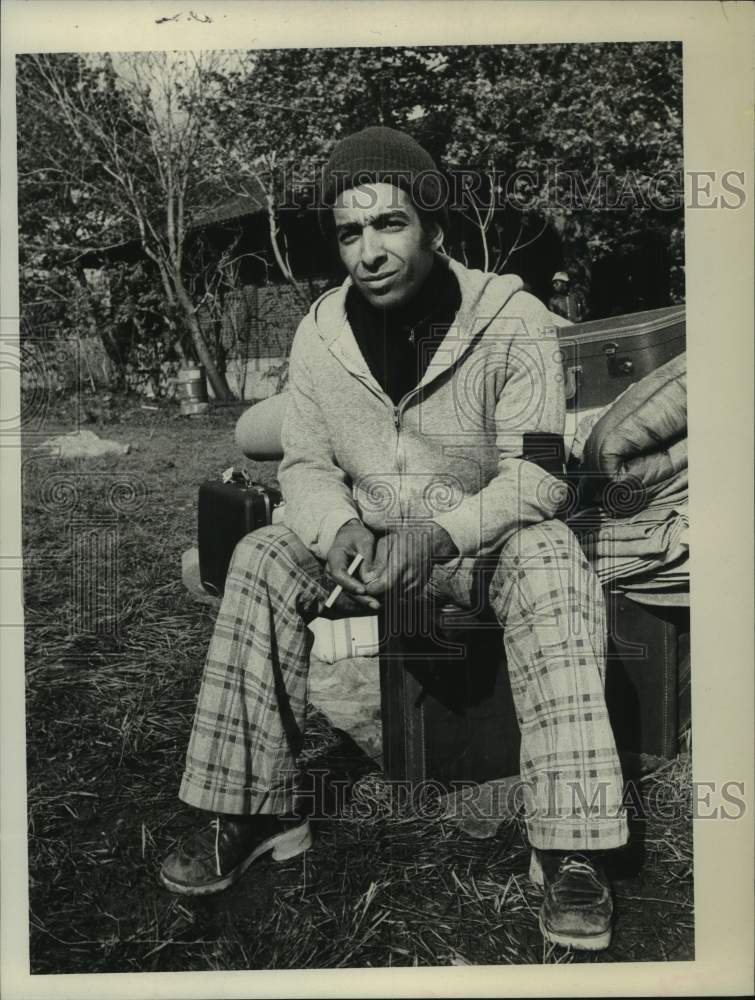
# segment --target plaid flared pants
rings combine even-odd
[[[601,850],[620,846],[627,841],[627,824],[622,802],[622,775],[604,698],[605,642],[605,607],[600,584],[569,527],[557,519],[521,529],[495,555],[484,560],[462,559],[434,568],[430,586],[434,593],[464,607],[476,607],[483,579],[490,605],[503,629],[506,658],[521,735],[521,774],[527,831],[531,844],[542,849]],[[321,564],[290,529],[274,524],[247,535],[235,549],[206,662],[180,792],[181,800],[205,811],[234,814],[277,813],[291,810],[306,717],[309,659],[313,638],[306,624],[316,617],[331,585]]]

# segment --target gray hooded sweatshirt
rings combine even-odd
[[[345,300],[351,279],[317,299],[297,330],[290,357],[289,392],[282,432],[284,455],[278,476],[286,502],[284,521],[319,558],[325,559],[340,527],[356,516],[378,533],[406,524],[438,523],[448,532],[463,557],[495,551],[518,529],[553,517],[565,496],[565,488],[556,478],[523,457],[523,434],[542,432],[563,435],[565,411],[562,367],[556,328],[566,322],[548,311],[538,299],[523,291],[520,277],[485,273],[448,260],[461,289],[461,307],[420,382],[395,405],[368,369],[346,317]]]

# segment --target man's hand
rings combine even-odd
[[[376,598],[367,594],[365,584],[360,580],[371,573],[375,543],[374,535],[359,519],[353,519],[345,524],[339,529],[327,557],[327,568],[334,581],[342,586],[344,593],[361,605],[377,611],[380,607],[380,603]],[[364,561],[353,576],[348,576],[347,569],[356,554],[361,554]]]
[[[428,582],[434,562],[445,562],[459,553],[449,534],[440,526],[434,523],[402,528],[394,532],[390,532],[378,539],[374,559],[370,568],[362,573],[362,578],[366,584],[367,595],[378,596],[396,588],[402,598],[413,600],[417,598]]]

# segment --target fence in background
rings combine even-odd
[[[208,340],[224,358],[228,385],[237,397],[247,399],[265,398],[279,391],[293,337],[305,310],[303,304],[291,287],[283,285],[247,286],[228,296],[221,316],[215,319],[207,309],[200,313],[200,322]],[[119,374],[97,336],[78,336],[62,329],[45,326],[23,335],[21,346],[21,391],[26,394],[44,391],[61,394],[78,390],[104,391],[115,386]],[[154,362],[136,350],[125,372],[126,387],[149,398],[175,398],[179,361]],[[308,291],[314,299],[325,288],[321,283]]]

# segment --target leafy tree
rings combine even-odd
[[[672,267],[681,268],[682,194],[682,78],[681,47],[676,43],[655,43],[457,47],[444,53],[443,98],[453,123],[443,157],[447,168],[477,168],[505,185],[504,197],[526,216],[534,214],[554,227],[564,243],[566,256],[592,261],[639,246],[652,233],[663,232],[673,254]]]
[[[89,237],[99,242],[96,234],[101,227],[103,205],[90,198],[82,198],[83,187],[77,178],[86,176],[90,166],[81,157],[61,119],[52,115],[42,119],[36,109],[39,97],[39,83],[31,60],[27,57],[18,57],[16,79],[18,138],[19,283],[25,330],[39,335],[48,325],[64,325],[69,318],[70,304],[86,287],[81,259]],[[84,64],[78,55],[60,55],[58,66],[59,76],[69,88],[77,86]]]
[[[340,136],[372,124],[385,124],[410,131],[452,176],[451,201],[467,221],[447,250],[488,270],[502,270],[517,263],[515,255],[554,229],[568,259],[594,263],[619,252],[627,254],[658,235],[669,249],[676,296],[682,295],[682,187],[681,50],[675,43],[654,43],[484,46],[260,51],[247,54],[236,69],[219,81],[212,128],[218,153],[216,173],[224,166],[228,190],[244,194],[248,180],[260,181],[269,196],[272,236],[276,235],[275,213],[291,194],[313,185],[324,160]],[[282,251],[278,256],[282,273],[289,271]]]

